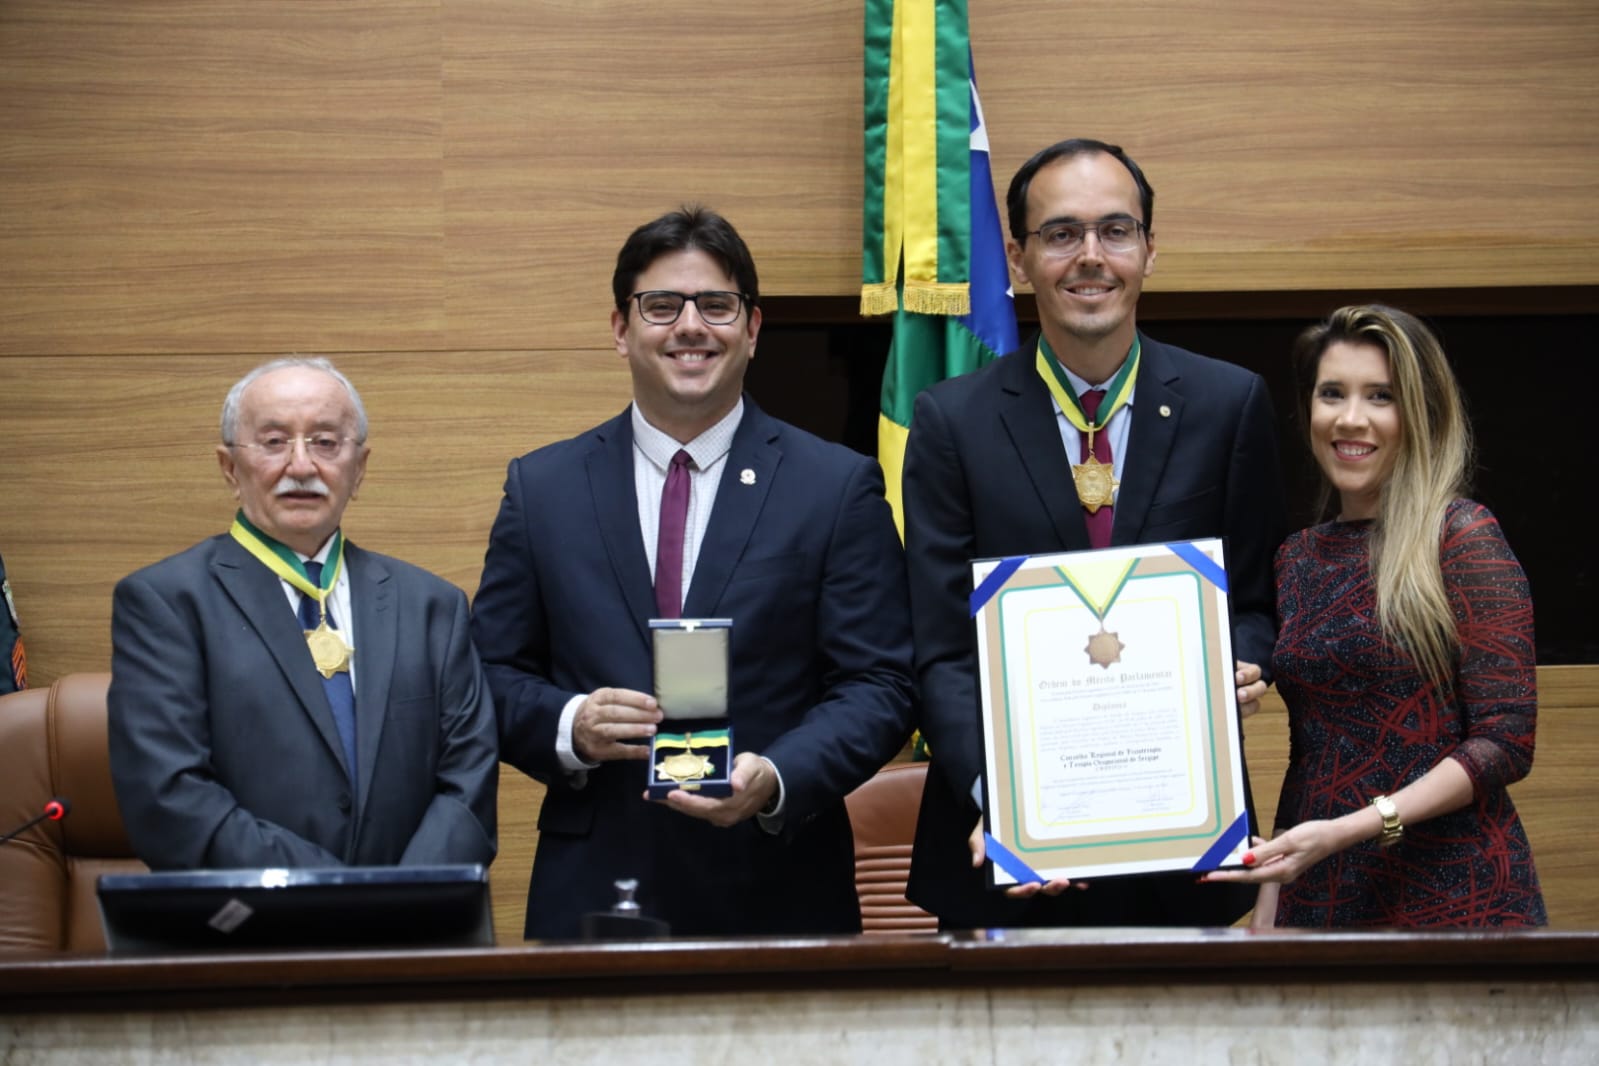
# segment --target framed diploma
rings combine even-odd
[[[997,887],[1056,877],[1079,879],[1168,871],[1203,871],[1237,863],[1249,843],[1223,543],[1210,539],[974,562],[971,606],[977,633],[978,671],[986,753],[984,796],[991,884]]]

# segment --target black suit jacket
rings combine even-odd
[[[108,700],[111,768],[119,802],[134,851],[153,868],[240,868],[490,862],[494,856],[498,762],[491,698],[470,640],[466,598],[460,590],[425,571],[346,543],[345,553],[354,617],[358,792],[353,795],[333,715],[299,623],[277,576],[226,534],[123,578],[114,593],[112,678]]]
[[[725,830],[644,800],[646,762],[608,762],[580,777],[562,772],[554,749],[558,720],[568,699],[609,685],[653,692],[649,619],[655,614],[653,586],[638,520],[630,411],[578,437],[512,461],[473,608],[473,629],[498,706],[503,759],[547,783],[527,907],[528,937],[575,937],[582,914],[611,906],[616,878],[637,877],[642,907],[681,934],[846,932],[859,929],[851,834],[842,797],[893,757],[909,733],[913,677],[903,557],[876,462],[768,417],[747,398],[684,604],[684,617],[731,617],[730,698],[735,747],[771,758],[786,788],[783,833],[768,834],[751,819]]]
[[[979,371],[935,385],[918,397],[908,442],[904,478],[906,533],[924,731],[933,761],[919,819],[909,895],[948,926],[1230,924],[1253,904],[1253,888],[1194,885],[1192,875],[1114,879],[1052,899],[1013,901],[986,887],[985,872],[971,869],[967,839],[980,814],[971,791],[984,763],[974,634],[968,608],[971,559],[1086,549],[1091,547],[1050,396],[1035,367],[1036,338]],[[1272,555],[1287,525],[1274,422],[1266,386],[1258,374],[1144,338],[1122,480],[1115,507],[1113,545],[1226,536],[1235,654],[1268,670],[1275,633]]]

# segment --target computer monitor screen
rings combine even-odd
[[[487,872],[482,865],[225,870],[102,875],[96,885],[108,947],[114,953],[146,953],[179,950],[417,946],[485,946],[494,944]]]

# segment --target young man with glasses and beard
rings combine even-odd
[[[912,689],[910,634],[902,553],[875,461],[768,417],[742,390],[761,324],[757,275],[748,249],[731,225],[709,210],[690,206],[637,228],[621,249],[613,276],[612,337],[632,375],[633,403],[619,416],[575,438],[512,460],[473,609],[473,631],[498,706],[503,760],[546,783],[527,907],[529,938],[575,938],[584,914],[610,908],[618,879],[637,879],[641,908],[680,935],[841,933],[860,930],[851,834],[842,797],[894,756],[909,733]],[[727,691],[732,794],[713,798],[683,786],[646,800],[652,737],[669,729],[654,695],[651,619],[730,618]]]
[[[905,527],[925,739],[933,756],[918,826],[908,895],[950,928],[1059,925],[1228,925],[1250,908],[1251,897],[1230,887],[1195,884],[1192,874],[1142,876],[1069,887],[1063,880],[994,891],[987,889],[979,775],[984,760],[974,634],[969,605],[972,560],[1145,543],[1225,536],[1241,711],[1249,714],[1263,692],[1274,638],[1272,559],[1286,522],[1273,416],[1265,384],[1256,374],[1155,341],[1138,330],[1135,319],[1143,282],[1154,270],[1153,191],[1140,169],[1118,146],[1078,138],[1044,148],[1018,170],[1007,192],[1012,280],[1035,291],[1041,329],[1015,352],[971,374],[937,384],[918,397],[904,465]]]
[[[124,578],[114,591],[109,715],[111,772],[130,841],[139,857],[155,869],[490,863],[495,855],[497,760],[492,703],[470,638],[466,598],[460,590],[429,573],[349,544],[340,530],[343,513],[364,478],[369,455],[366,414],[353,385],[324,358],[290,358],[262,365],[242,378],[225,398],[217,453],[222,473],[240,505],[231,530]]]

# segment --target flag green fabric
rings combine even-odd
[[[889,314],[901,308],[926,314],[959,315],[969,312],[970,228],[968,126],[970,68],[966,0],[867,0],[865,7],[865,140],[866,182],[863,218],[863,277],[861,309],[865,315]]]
[[[867,0],[865,30],[865,110],[862,314],[894,314],[894,331],[881,388],[878,453],[895,519],[903,537],[902,468],[915,399],[929,384],[973,370],[1017,347],[1017,327],[989,161],[987,132],[978,98],[969,43],[966,0]],[[912,740],[912,759],[930,757],[920,732]]]

